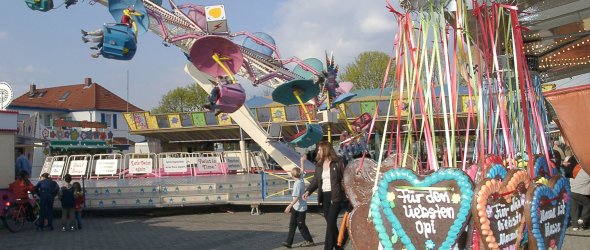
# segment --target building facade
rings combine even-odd
[[[47,140],[46,144],[28,151],[27,155],[33,166],[33,176],[38,175],[46,156],[56,154],[74,154],[118,152],[133,151],[133,145],[144,140],[143,136],[129,135],[129,128],[123,116],[123,112],[139,112],[143,110],[130,103],[98,84],[93,82],[91,78],[85,78],[82,84],[37,89],[35,84],[30,85],[30,90],[12,101],[7,110],[18,111],[18,134],[22,136]]]

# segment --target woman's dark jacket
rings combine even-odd
[[[332,203],[339,202],[343,202],[347,200],[342,181],[343,181],[343,174],[345,167],[341,160],[340,160],[330,162],[330,172],[331,194],[331,199]],[[318,188],[318,203],[322,203],[322,181],[323,163],[316,164],[314,179],[313,177],[309,185],[306,190],[308,194],[312,194]]]

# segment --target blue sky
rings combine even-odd
[[[126,71],[130,73],[130,102],[146,110],[156,107],[162,95],[175,87],[189,84],[193,80],[182,70],[187,60],[177,48],[163,46],[161,38],[149,32],[139,37],[137,53],[132,61],[119,61],[101,58],[95,59],[88,56],[93,52],[81,40],[80,29],[93,30],[105,23],[115,22],[106,7],[99,4],[90,5],[88,0],[82,1],[68,9],[63,7],[46,12],[31,11],[22,0],[0,1],[0,81],[10,82],[16,97],[26,92],[33,81],[39,88],[82,83],[85,77],[91,77],[95,81],[125,99],[126,93]],[[323,59],[325,51],[333,51],[337,62],[342,67],[352,62],[360,52],[372,50],[389,52],[394,34],[395,21],[392,14],[388,13],[382,0],[362,1],[322,0],[226,0],[186,1],[176,0],[177,5],[188,2],[201,5],[211,5],[224,4],[231,32],[244,31],[256,32],[261,31],[273,36],[283,57],[295,56],[302,59],[313,57]],[[262,94],[262,88],[247,88],[250,96]],[[166,0],[163,7],[170,9]],[[62,0],[54,0],[58,4]]]

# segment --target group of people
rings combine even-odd
[[[291,213],[288,236],[282,245],[288,248],[292,247],[295,230],[298,228],[305,241],[299,246],[311,246],[315,245],[308,228],[305,223],[307,207],[306,201],[313,192],[318,191],[318,202],[322,209],[322,213],[326,222],[326,228],[324,250],[341,249],[341,247],[337,245],[339,232],[337,224],[338,215],[348,207],[348,201],[342,183],[345,166],[343,160],[338,156],[330,143],[323,141],[318,144],[317,149],[315,175],[306,189],[302,176],[304,176],[300,168],[293,168],[291,174],[295,181],[292,192],[293,200],[285,209],[285,213]],[[303,166],[306,156],[301,156],[301,166]]]
[[[82,39],[84,43],[92,42],[97,44],[89,48],[98,52],[90,56],[94,58],[98,58],[101,54],[102,56],[102,51],[104,39],[104,33],[102,28],[92,31],[88,32],[84,30],[80,30],[83,36]],[[137,39],[137,31],[138,33],[137,25],[134,21],[133,16],[142,16],[142,14],[138,12],[131,7],[127,7],[129,8],[123,10],[123,14],[120,21],[120,24],[123,24],[134,30],[135,39]]]
[[[567,156],[564,161],[562,167],[564,173],[566,177],[570,178],[571,195],[570,216],[570,223],[574,231],[580,231],[586,229],[590,224],[590,176],[581,166],[578,162],[575,156]]]
[[[572,151],[569,147],[566,147],[558,141],[554,141],[551,154],[551,160],[557,167],[561,175],[570,178],[571,197],[570,214],[570,224],[573,228],[574,231],[580,231],[586,229],[590,224],[590,176],[581,166],[578,162]]]
[[[50,177],[48,173],[42,174],[39,182],[34,186],[29,179],[29,173],[21,169],[15,181],[9,185],[9,189],[13,194],[16,204],[25,204],[28,208],[28,216],[33,219],[33,208],[34,200],[29,198],[29,194],[34,194],[38,196],[40,208],[38,219],[36,221],[37,230],[42,231],[46,228],[51,231],[53,228],[53,206],[56,195],[61,202],[62,212],[62,231],[82,229],[82,209],[85,202],[84,193],[79,182],[75,182],[71,185],[72,177],[68,174],[64,176],[65,185],[60,188],[57,182]],[[76,221],[74,223],[74,216]]]

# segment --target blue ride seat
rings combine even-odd
[[[53,9],[53,0],[25,0],[25,2],[30,9],[45,12],[50,10]]]
[[[341,104],[344,103],[348,102],[348,101],[357,96],[357,94],[351,93],[342,93],[344,94],[340,94],[338,97],[334,98],[334,99],[330,106],[331,109],[336,107]],[[324,101],[320,107],[319,110],[326,110],[327,106],[327,103]]]
[[[321,126],[318,124],[312,124],[306,123],[306,129],[301,131],[290,138],[286,138],[288,142],[297,146],[301,148],[306,148],[311,146],[319,142],[323,137],[323,132]]]
[[[133,29],[123,24],[116,24],[114,25],[105,25],[103,29],[104,35],[103,41],[102,56],[105,58],[120,60],[131,60],[135,53],[137,48],[135,35],[134,34]]]

